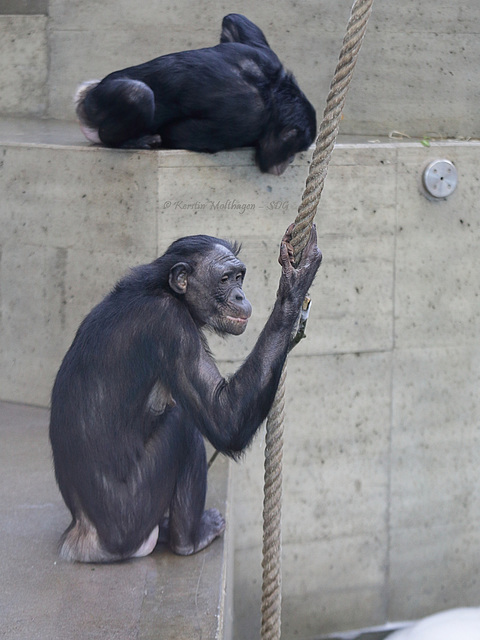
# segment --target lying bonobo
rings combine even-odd
[[[76,93],[76,109],[83,133],[91,141],[112,147],[133,148],[164,148],[211,152],[249,146],[255,147],[256,161],[261,171],[281,175],[297,153],[307,149],[314,140],[316,132],[316,116],[314,108],[300,89],[293,75],[286,71],[259,28],[245,17],[238,14],[229,14],[223,19],[220,44],[212,47],[169,54],[135,66],[113,72],[100,81],[95,80],[82,83]]]

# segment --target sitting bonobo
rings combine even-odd
[[[57,482],[73,518],[61,542],[61,557],[79,562],[106,562],[149,555],[159,541],[166,542],[176,554],[189,555],[204,548],[223,532],[226,523],[217,509],[204,510],[207,480],[206,454],[202,435],[219,451],[234,457],[245,449],[270,410],[302,302],[322,261],[314,227],[297,269],[292,265],[291,225],[282,240],[279,259],[282,270],[274,308],[249,357],[228,381],[220,375],[203,334],[205,327],[222,334],[240,335],[245,329],[252,310],[242,288],[246,268],[238,257],[238,247],[220,239],[202,235],[182,238],[173,243],[163,256],[151,263],[134,268],[82,322],[58,372],[52,393],[50,435]]]

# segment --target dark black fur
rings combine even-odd
[[[201,328],[210,327],[221,333],[242,334],[251,311],[242,289],[245,268],[237,256],[237,247],[209,236],[194,236],[176,241],[160,259],[132,270],[83,321],[57,375],[52,394],[50,433],[57,481],[63,497],[72,515],[72,523],[63,538],[62,555],[67,559],[81,561],[110,561],[150,553],[157,539],[167,541],[176,553],[190,554],[206,546],[224,530],[224,520],[216,510],[204,510],[207,473],[202,435],[208,438],[216,449],[234,457],[246,447],[270,410],[300,304],[317,271],[321,258],[313,232],[298,269],[293,269],[288,252],[289,234],[285,236],[281,249],[282,275],[274,309],[250,356],[229,382],[221,377],[208,350]]]
[[[293,76],[285,70],[260,29],[246,18],[235,13],[223,18],[221,43],[214,47],[169,54],[139,65],[111,73],[100,82],[81,86],[77,94],[77,113],[88,138],[95,141],[97,133],[100,141],[111,147],[148,148],[158,146],[211,152],[252,145],[256,150],[256,160],[261,171],[281,174],[297,152],[307,149],[314,139],[316,130],[316,117],[314,109],[298,86]]]

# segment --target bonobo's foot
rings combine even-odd
[[[120,148],[127,149],[154,149],[161,148],[162,144],[162,140],[160,135],[146,135],[139,138],[132,139],[122,143]]]
[[[198,552],[206,547],[216,538],[222,534],[225,529],[226,524],[224,518],[217,509],[209,509],[203,513],[197,534],[195,544],[172,546],[172,550],[177,554],[182,555],[190,555]]]
[[[205,511],[202,516],[201,524],[200,525],[197,543],[195,547],[195,551],[199,551],[209,545],[213,540],[224,532],[226,526],[226,522],[222,515],[218,510],[213,508]]]

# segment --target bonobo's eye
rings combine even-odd
[[[220,281],[223,285],[231,281],[235,281],[236,284],[242,285],[245,275],[245,270],[238,271],[237,270],[231,271],[225,273],[221,276]]]

